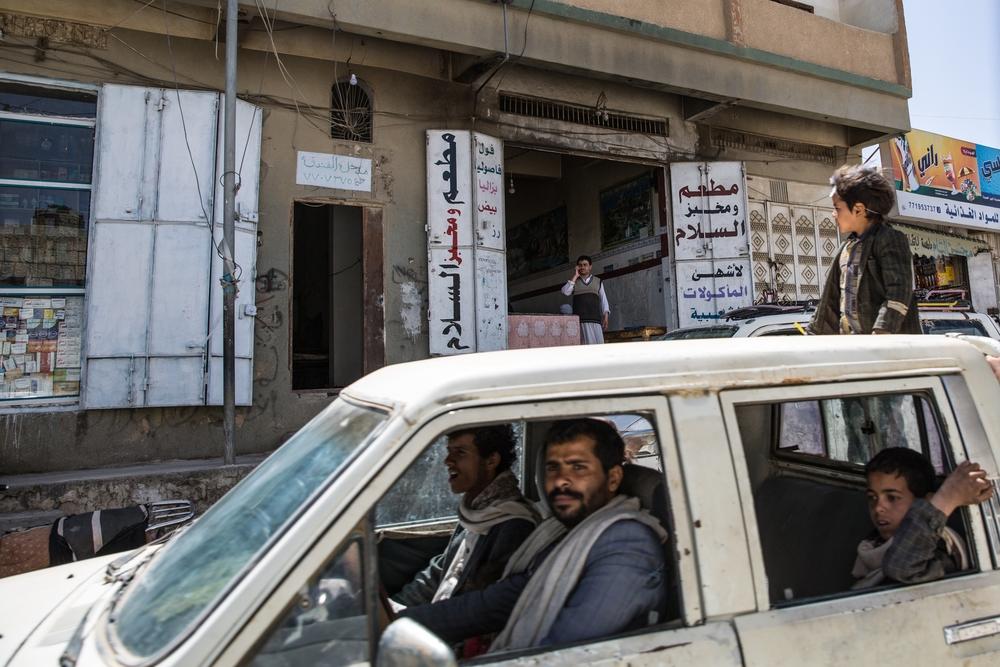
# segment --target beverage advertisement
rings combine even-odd
[[[1000,231],[1000,173],[1000,150],[966,141],[914,129],[907,134],[895,137],[888,144],[897,193],[898,217],[917,220],[932,220],[965,227]]]

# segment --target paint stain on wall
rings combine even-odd
[[[420,287],[412,282],[407,281],[399,283],[401,302],[401,317],[403,329],[406,335],[413,339],[420,335],[423,320],[421,315],[423,299]]]

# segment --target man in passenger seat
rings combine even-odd
[[[452,492],[463,495],[458,510],[459,522],[444,553],[433,558],[424,570],[392,597],[394,610],[445,599],[460,592],[482,588],[497,581],[501,576],[510,557],[532,532],[539,521],[538,515],[528,500],[523,497],[511,468],[516,452],[513,431],[509,424],[463,429],[448,434],[445,463]]]
[[[546,436],[544,489],[554,516],[546,518],[511,558],[503,578],[494,585],[430,605],[409,608],[401,614],[421,623],[450,643],[500,631],[490,650],[516,649],[594,639],[647,625],[665,602],[663,543],[667,535],[657,519],[641,508],[638,499],[618,494],[623,477],[624,443],[615,429],[608,423],[590,418],[556,422]]]
[[[994,489],[977,463],[963,462],[946,478],[937,492],[932,493],[935,477],[933,466],[923,454],[904,447],[893,447],[880,452],[866,464],[867,494],[870,515],[875,528],[873,534],[860,543],[852,574],[858,581],[851,587],[858,590],[891,581],[902,583],[918,583],[936,580],[949,573],[967,569],[970,565],[965,543],[957,533],[945,525],[948,518],[959,507],[983,502],[992,496]]]

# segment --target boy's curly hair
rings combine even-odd
[[[848,208],[852,208],[856,203],[860,203],[865,207],[868,218],[875,222],[881,222],[892,208],[895,201],[895,188],[892,182],[874,168],[867,168],[860,165],[844,165],[836,170],[830,180],[836,194],[844,201]]]

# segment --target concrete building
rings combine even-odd
[[[674,327],[709,311],[682,301],[697,286],[680,283],[697,261],[750,263],[740,299],[816,297],[838,237],[829,212],[827,179],[835,165],[858,160],[860,147],[909,130],[910,73],[901,0],[510,0],[262,1],[240,7],[238,156],[240,182],[237,260],[241,265],[238,331],[238,453],[269,452],[332,400],[339,388],[376,367],[428,357],[441,330],[427,321],[436,290],[429,258],[429,192],[440,186],[429,142],[443,130],[499,150],[489,184],[500,231],[493,279],[480,281],[500,313],[559,313],[562,287],[578,254],[589,254],[606,281],[613,331],[639,326]],[[0,294],[4,307],[4,376],[0,415],[0,470],[10,474],[218,455],[221,449],[218,265],[212,245],[221,220],[219,91],[223,88],[225,25],[214,1],[69,3],[56,0],[6,0],[0,10]],[[735,167],[742,246],[726,256],[703,244],[687,258],[678,255],[686,225],[716,213],[681,193],[681,163],[701,165],[702,197],[709,202],[715,177]],[[505,342],[507,321],[499,322],[493,339]]]

